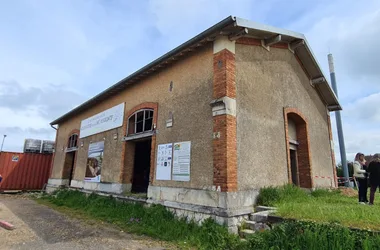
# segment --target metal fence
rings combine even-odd
[[[5,152],[0,152],[0,175],[2,175],[2,181],[0,184],[0,191],[11,190],[41,190],[47,182],[49,177],[52,159],[52,154],[45,155],[43,154],[23,153]]]

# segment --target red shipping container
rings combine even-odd
[[[0,174],[4,178],[0,184],[0,191],[11,190],[41,190],[47,182],[49,177],[52,159],[53,155],[51,154],[20,153],[10,152],[0,152]]]

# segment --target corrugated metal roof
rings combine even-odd
[[[84,111],[99,102],[102,101],[124,89],[127,85],[135,83],[145,77],[156,71],[166,67],[183,56],[212,41],[218,35],[222,33],[231,35],[244,29],[248,31],[247,36],[262,39],[270,39],[276,36],[281,35],[281,41],[290,44],[298,42],[304,42],[304,46],[300,46],[294,49],[294,52],[300,60],[311,79],[315,79],[323,77],[324,81],[317,83],[315,87],[322,97],[331,111],[336,110],[341,110],[341,107],[337,99],[321,69],[317,62],[313,53],[303,34],[298,33],[266,25],[235,17],[229,16],[220,22],[179,46],[125,78],[105,90],[57,119],[49,123],[52,125],[58,124],[77,114]]]

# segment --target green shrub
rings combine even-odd
[[[281,187],[279,187],[280,191],[281,200],[284,201],[299,201],[303,200],[308,199],[309,196],[308,195],[305,191],[296,186],[289,184],[288,184]]]
[[[275,205],[280,199],[281,197],[279,188],[275,187],[264,187],[266,188],[261,188],[257,199],[257,203],[258,205],[271,206]]]
[[[299,200],[307,199],[309,197],[308,196],[305,191],[293,185],[287,184],[287,185],[276,187],[265,187],[260,189],[260,192],[257,199],[257,204],[259,205],[270,206],[274,206],[278,203],[282,201],[291,201],[293,202]]]

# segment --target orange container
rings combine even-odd
[[[14,152],[0,152],[0,174],[3,178],[0,184],[0,191],[11,190],[41,190],[47,182],[49,177],[52,159],[52,154],[19,153]]]

